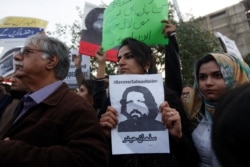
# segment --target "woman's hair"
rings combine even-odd
[[[156,62],[151,49],[148,45],[136,39],[129,37],[130,38],[125,38],[122,42],[119,48],[120,50],[123,46],[127,46],[134,55],[135,56],[135,60],[143,67],[149,63],[150,63],[150,67],[148,70],[148,74],[155,74],[159,71],[157,71]]]
[[[83,85],[87,88],[88,92],[89,95],[93,96],[94,90],[94,80],[92,79],[83,79],[81,83],[81,85]]]
[[[197,68],[195,72],[196,76],[198,76],[199,71],[200,67],[202,64],[207,63],[211,61],[215,61],[216,62],[215,58],[210,54],[207,55],[203,57],[197,61]]]

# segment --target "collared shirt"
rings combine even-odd
[[[63,81],[59,80],[55,82],[40,89],[32,93],[30,93],[30,92],[24,95],[23,100],[24,106],[22,110],[16,119],[15,122],[23,115],[32,107],[35,105],[40,103],[55,91],[62,83],[62,82]]]

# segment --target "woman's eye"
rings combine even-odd
[[[141,103],[145,103],[145,101],[141,100],[137,100],[137,102]]]
[[[117,57],[117,61],[118,63],[121,59],[121,56]]]
[[[204,75],[198,75],[198,80],[205,80],[207,77]]]
[[[218,79],[224,78],[223,77],[222,73],[217,73],[213,75],[215,76],[214,77]]]
[[[128,54],[126,54],[122,56],[118,56],[117,58],[117,62],[119,62],[122,58],[123,57],[125,59],[131,59],[135,57],[134,54],[130,53]]]
[[[129,104],[133,102],[132,100],[128,100],[130,101],[126,101],[126,104]]]
[[[132,54],[127,55],[125,56],[127,60],[128,59],[134,58],[134,55]]]

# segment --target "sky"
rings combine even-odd
[[[72,24],[75,20],[79,20],[78,11],[77,13],[76,7],[83,9],[85,1],[94,4],[99,5],[103,2],[108,5],[114,0],[1,0],[0,11],[0,19],[7,16],[15,16],[32,17],[39,18],[45,20],[49,22],[46,30],[51,31],[55,31],[55,23],[68,24]],[[239,0],[181,0],[177,0],[180,11],[183,16],[188,15],[186,14],[191,14],[196,17],[205,15],[211,13],[215,11],[235,4],[241,1]]]

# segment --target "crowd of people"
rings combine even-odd
[[[249,166],[246,155],[236,154],[243,150],[247,151],[249,147],[248,105],[249,89],[250,68],[245,62],[224,53],[205,53],[194,65],[194,84],[183,86],[180,64],[179,48],[177,43],[175,26],[169,20],[163,20],[163,36],[169,39],[169,44],[165,46],[165,70],[164,99],[158,107],[152,94],[148,89],[140,85],[128,88],[124,92],[121,102],[121,112],[117,111],[111,104],[111,99],[109,95],[109,81],[105,69],[105,55],[101,47],[96,53],[98,67],[96,77],[89,79],[85,78],[81,69],[81,55],[73,57],[76,69],[76,79],[78,86],[77,92],[72,91],[63,80],[67,75],[70,64],[68,56],[68,47],[60,40],[41,34],[32,35],[27,38],[23,47],[14,56],[16,71],[11,77],[11,86],[3,83],[3,79],[1,76],[0,93],[0,156],[0,166],[22,166],[29,167],[62,166],[113,167],[117,166],[124,167],[178,167],[187,166],[198,167]],[[112,154],[111,133],[119,124],[118,132],[129,132],[149,130],[154,131],[161,131],[169,134],[170,153],[140,153],[116,155]],[[158,73],[155,57],[150,46],[135,38],[127,37],[122,40],[117,52],[118,75],[124,76],[129,75],[149,75]],[[134,114],[133,104],[139,102],[148,109],[144,111],[137,110]],[[124,115],[128,119],[120,124],[118,118],[119,114]],[[154,120],[159,113],[162,120]],[[133,91],[133,95],[128,96]]]

